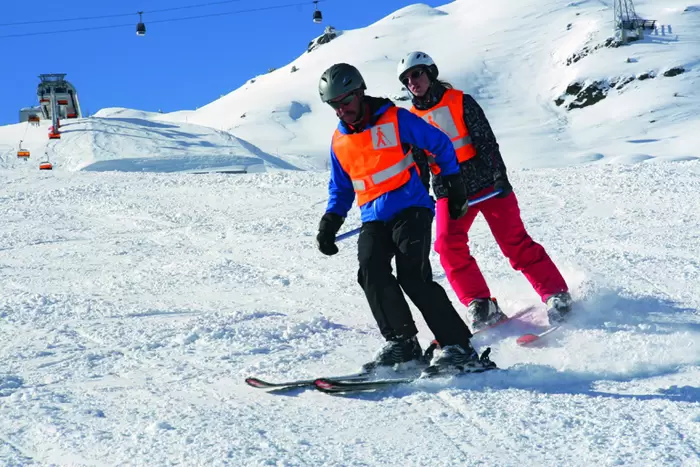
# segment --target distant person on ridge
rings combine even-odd
[[[474,331],[486,327],[506,318],[491,293],[474,257],[469,253],[468,232],[478,214],[482,213],[496,241],[514,269],[522,272],[548,308],[550,323],[560,322],[571,309],[571,299],[566,282],[544,248],[530,237],[524,226],[516,197],[508,180],[506,170],[495,136],[483,111],[473,97],[453,88],[449,83],[438,80],[438,68],[431,57],[421,51],[413,51],[400,61],[397,68],[397,77],[413,96],[411,112],[447,134],[454,145],[468,197],[476,197],[501,189],[501,194],[470,208],[465,216],[456,219],[448,215],[448,187],[444,170],[435,163],[433,154],[415,154],[416,161],[426,161],[422,171],[426,173],[428,164],[433,175],[433,191],[437,199],[435,248],[450,284],[459,299],[465,306]]]
[[[363,365],[363,370],[370,372],[376,369],[424,359],[411,311],[403,293],[417,306],[441,347],[424,371],[429,374],[444,370],[477,371],[496,366],[488,358],[488,351],[480,358],[470,343],[471,332],[451,303],[444,289],[433,280],[430,257],[434,203],[422,183],[410,150],[411,146],[424,148],[435,155],[435,163],[443,170],[447,212],[454,220],[463,216],[467,208],[466,192],[453,147],[446,135],[404,109],[399,109],[390,100],[365,96],[366,85],[359,71],[349,64],[341,63],[332,66],[323,73],[319,82],[319,93],[322,100],[333,108],[340,121],[331,141],[330,161],[329,202],[319,225],[317,245],[322,253],[329,256],[337,253],[336,236],[356,196],[361,213],[362,225],[358,240],[359,280],[380,331],[387,342],[377,353],[373,361]],[[391,259],[395,257],[397,276],[392,275]]]

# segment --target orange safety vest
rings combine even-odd
[[[412,152],[404,153],[399,136],[397,112],[399,108],[392,106],[380,116],[375,125],[359,133],[349,134],[343,134],[337,128],[333,136],[332,147],[335,155],[340,164],[350,177],[360,206],[372,201],[382,195],[403,186],[411,177],[410,168],[415,166]]]
[[[472,158],[476,155],[476,150],[473,144],[467,127],[463,119],[463,92],[453,89],[447,89],[439,103],[431,109],[425,110],[419,110],[414,106],[409,110],[432,125],[440,129],[450,137],[457,155],[458,162],[461,163]],[[438,174],[440,170],[433,156],[430,152],[426,151],[431,170],[434,174]]]

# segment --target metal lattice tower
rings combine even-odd
[[[614,17],[615,33],[618,38],[624,43],[631,41],[644,39],[644,30],[654,30],[655,26],[656,20],[643,19],[637,15],[634,7],[633,0],[614,0]]]
[[[636,14],[632,0],[614,0],[614,7],[615,29],[618,30],[636,30],[639,26],[639,19]]]

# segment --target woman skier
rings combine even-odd
[[[550,323],[559,322],[571,309],[571,299],[566,282],[544,248],[529,236],[522,221],[517,199],[508,180],[506,170],[496,138],[484,113],[473,97],[453,88],[449,83],[438,80],[438,69],[431,56],[415,50],[398,62],[397,77],[413,96],[411,112],[449,135],[456,151],[468,197],[476,197],[500,189],[499,195],[470,208],[465,216],[455,220],[448,216],[446,178],[442,168],[434,163],[434,156],[428,152],[424,155],[416,155],[416,161],[426,160],[432,173],[433,190],[437,200],[435,249],[451,286],[459,299],[466,307],[473,330],[481,329],[506,318],[494,298],[468,246],[468,232],[478,214],[482,213],[503,254],[508,258],[513,269],[522,272],[548,308]]]

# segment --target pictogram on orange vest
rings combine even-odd
[[[412,152],[404,153],[402,147],[399,136],[397,112],[398,108],[392,106],[380,117],[375,125],[359,133],[345,134],[336,129],[333,137],[332,148],[341,166],[351,178],[354,190],[357,194],[359,207],[385,194],[402,186],[410,180],[410,168],[415,166]]]
[[[410,111],[441,130],[449,136],[452,142],[457,155],[458,162],[461,163],[472,158],[476,155],[476,151],[463,118],[463,92],[453,89],[447,89],[439,103],[431,109],[425,110],[420,110],[413,106]],[[440,170],[433,156],[430,152],[426,151],[431,170],[434,174],[438,174]]]

